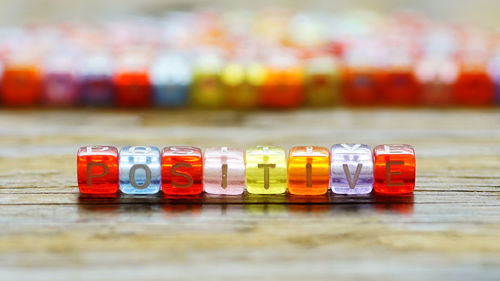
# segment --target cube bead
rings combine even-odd
[[[126,194],[154,194],[160,192],[161,182],[160,152],[158,148],[150,146],[128,146],[121,149],[119,157],[119,168],[120,190]]]
[[[204,153],[203,178],[204,191],[210,194],[235,195],[242,194],[245,188],[245,167],[244,154],[242,150],[238,149],[223,147],[216,147],[212,148],[207,148]]]
[[[413,192],[415,184],[415,172],[416,168],[415,153],[412,146],[403,144],[399,145],[393,145],[379,145],[374,148],[373,156],[374,160],[374,189],[376,193],[389,195],[406,194]]]
[[[149,107],[151,104],[151,87],[148,72],[131,72],[119,72],[115,75],[114,79],[115,91],[115,102],[118,107],[131,108],[140,108]]]
[[[197,59],[196,59],[193,65],[193,78],[190,91],[190,101],[192,105],[196,107],[213,108],[218,108],[223,106],[224,102],[224,88],[221,79],[221,70],[223,66],[223,62],[222,58],[216,55],[202,55]]]
[[[453,87],[453,94],[457,105],[466,106],[486,106],[494,104],[494,84],[488,73],[485,71],[467,71],[463,70],[458,76]]]
[[[282,147],[268,146],[256,146],[246,150],[245,158],[246,164],[246,176],[247,192],[255,194],[278,194],[285,193],[287,189],[287,164],[285,151]]]
[[[373,187],[373,159],[371,150],[369,146],[364,144],[336,144],[331,147],[331,171],[330,184],[332,191],[337,194],[367,194],[371,192]]]
[[[347,68],[343,75],[342,86],[343,97],[346,104],[354,106],[373,106],[377,104],[377,99],[379,92],[379,83],[378,74],[372,69],[367,69]]]
[[[162,171],[162,189],[165,195],[195,195],[200,194],[203,190],[203,162],[201,149],[189,146],[172,146],[164,148],[161,155]]]
[[[73,73],[69,72],[49,72],[45,74],[43,82],[42,99],[44,104],[50,106],[60,107],[67,106],[75,106],[79,104],[80,100],[79,90],[80,90],[78,79]]]
[[[267,108],[292,108],[300,106],[304,101],[305,97],[304,88],[304,74],[302,70],[299,66],[291,66],[282,68],[280,67],[273,67],[269,66],[266,70],[265,78],[261,87],[260,86],[259,101],[260,105]]]
[[[150,77],[153,90],[153,97],[155,105],[161,107],[179,107],[187,105],[192,75],[190,66],[188,61],[181,56],[176,54],[165,54],[160,56],[152,66],[150,73]]]
[[[112,69],[113,69],[111,57],[105,53],[95,53],[84,57],[81,67],[81,95],[83,105],[96,106],[108,106],[113,104],[114,94],[112,75]]]
[[[16,65],[12,66],[6,65],[4,68],[0,93],[1,93],[1,101],[3,105],[14,107],[25,107],[34,106],[38,104],[40,100],[41,87],[42,81],[40,69],[34,65]]]
[[[258,100],[259,90],[264,80],[265,70],[262,64],[257,62],[236,60],[228,62],[221,72],[221,80],[224,88],[225,96],[225,105],[230,108],[254,108],[258,106]]]
[[[311,106],[317,106],[322,107],[337,104],[340,98],[340,91],[341,81],[340,68],[336,60],[328,56],[320,56],[307,60],[305,68],[306,70],[306,105]]]
[[[381,99],[384,105],[403,106],[413,106],[417,105],[419,94],[419,85],[412,68],[406,69],[389,69],[382,74],[380,78],[381,86]]]
[[[81,87],[82,99],[83,104],[93,106],[110,106],[113,102],[113,84],[110,76],[104,75],[87,75],[82,77]]]
[[[117,148],[110,146],[87,146],[79,148],[77,155],[77,171],[78,185],[79,189],[82,194],[113,194],[117,193],[119,187],[118,172],[118,152]]]
[[[330,153],[328,149],[323,147],[314,147],[298,146],[292,148],[289,153],[288,162],[288,189],[290,194],[299,195],[321,195],[326,193],[329,187],[330,171]]]

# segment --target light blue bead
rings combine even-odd
[[[173,53],[168,53],[158,57],[152,67],[150,75],[153,90],[154,102],[157,107],[181,107],[187,105],[190,85],[192,77],[191,69],[188,61],[181,55]]]
[[[155,106],[162,107],[181,107],[186,106],[188,99],[189,89],[189,85],[153,85],[153,90],[154,96]]]
[[[119,183],[121,192],[128,194],[154,194],[159,192],[161,188],[161,169],[160,152],[158,148],[149,146],[129,146],[121,148],[119,156]]]

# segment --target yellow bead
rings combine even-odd
[[[316,107],[322,107],[335,105],[339,103],[340,97],[341,81],[340,72],[340,68],[336,60],[331,57],[325,56],[327,57],[318,57],[307,60],[305,64],[306,74],[306,105]]]
[[[285,193],[287,188],[287,168],[286,153],[284,149],[280,147],[270,146],[257,146],[252,148],[247,149],[245,157],[246,163],[246,183],[248,192],[254,194],[278,194]]]
[[[227,64],[222,71],[221,77],[225,92],[225,105],[231,108],[253,108],[258,106],[259,89],[263,82],[265,75],[264,69],[260,64],[234,61]]]
[[[196,107],[209,108],[221,108],[224,104],[224,90],[221,78],[221,71],[223,62],[218,56],[201,56],[195,63],[193,67],[193,78],[190,95],[191,99],[191,104]]]

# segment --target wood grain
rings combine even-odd
[[[250,280],[359,280],[500,280],[500,112],[496,110],[414,110],[394,109],[364,110],[311,110],[258,112],[210,111],[123,111],[89,110],[67,111],[1,111],[0,119],[0,280],[25,280],[29,279],[64,280],[113,279],[122,280],[216,280],[227,279]],[[233,197],[202,196],[176,199],[161,196],[91,198],[79,195],[76,183],[76,152],[78,147],[89,144],[132,145],[194,145],[204,148],[217,145],[235,146],[242,148],[257,144],[280,145],[288,149],[295,145],[329,145],[343,142],[358,142],[373,145],[384,143],[408,143],[414,145],[417,155],[417,185],[413,195],[397,197],[361,196],[355,197],[328,195],[319,197],[267,196],[244,195]]]

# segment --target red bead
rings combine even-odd
[[[81,147],[77,154],[77,168],[78,186],[81,193],[88,194],[113,194],[117,192],[119,188],[118,157],[118,152],[117,148],[110,146],[89,146],[85,147]]]
[[[458,75],[458,66],[456,62],[450,59],[442,58],[443,59],[425,58],[417,63],[415,67],[416,76],[420,86],[419,104],[425,106],[432,106],[436,107],[449,106],[453,105],[453,95],[452,86]]]
[[[353,69],[348,69],[343,73],[342,86],[343,97],[346,104],[354,106],[373,106],[377,104],[378,100],[378,76],[373,69],[359,69],[351,68]]]
[[[115,102],[118,107],[124,107],[131,108],[129,107],[140,108],[149,107],[151,104],[151,97],[152,93],[150,81],[149,76],[146,72],[123,72],[116,75],[114,79],[115,89]]]
[[[418,103],[419,93],[419,84],[412,70],[408,69],[391,69],[382,75],[381,80],[381,84],[382,104],[392,106],[413,106]]]
[[[415,184],[415,169],[416,165],[415,160],[415,153],[413,147],[409,145],[379,145],[374,148],[373,159],[374,157],[374,189],[376,193],[389,195],[406,194],[413,192]]]
[[[203,162],[201,149],[195,147],[183,146],[170,146],[163,149],[161,157],[161,161],[162,189],[165,195],[193,195],[200,194],[203,190],[202,178],[203,174]]]
[[[494,101],[494,83],[486,72],[480,71],[465,71],[460,73],[455,83],[453,88],[454,96],[455,100],[458,105],[467,106],[483,106],[492,105]]]

